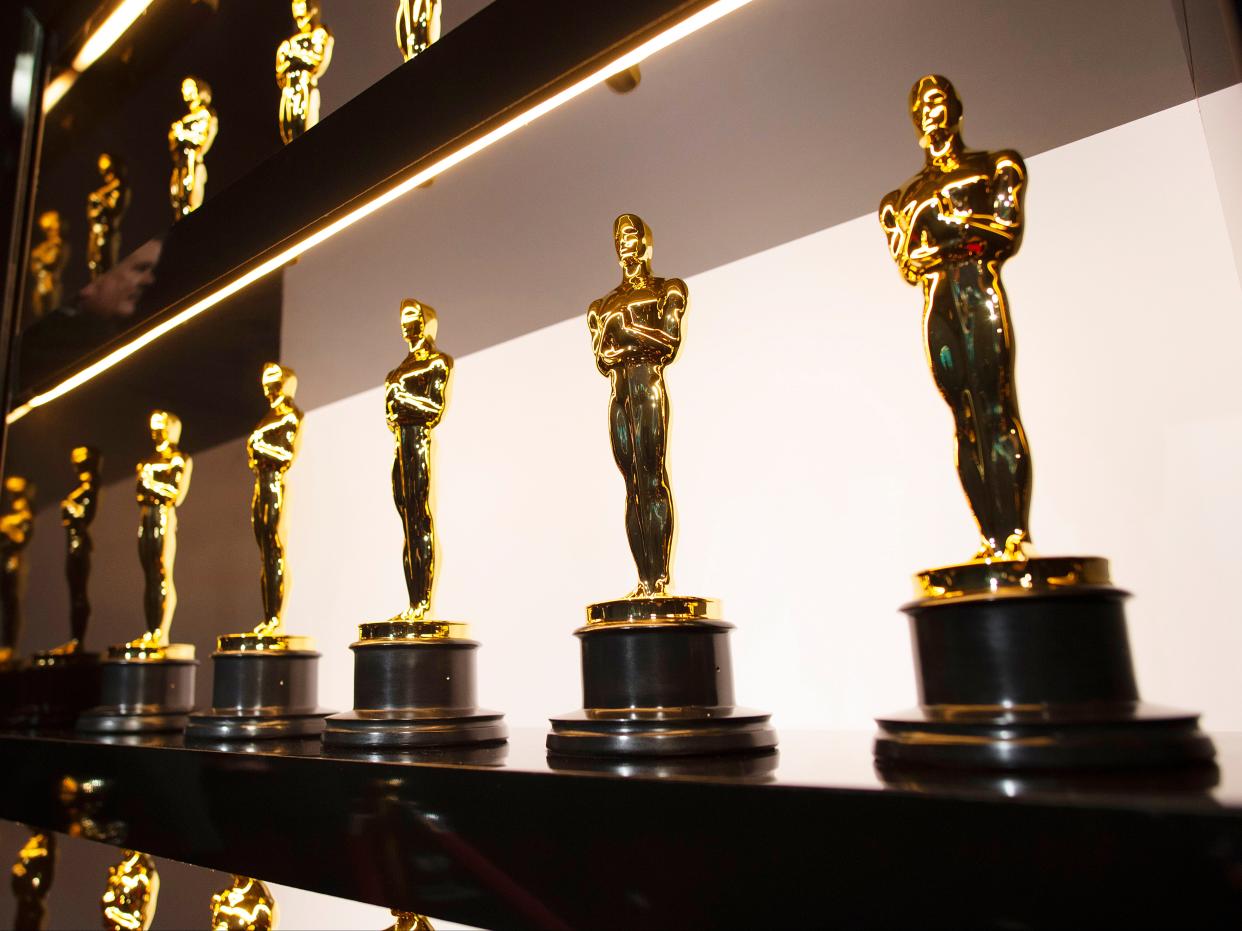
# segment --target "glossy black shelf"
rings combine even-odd
[[[933,773],[877,774],[867,734],[783,734],[780,754],[639,765],[547,760],[542,730],[519,730],[509,744],[421,756],[325,757],[315,741],[187,749],[180,739],[0,735],[0,817],[134,847],[161,856],[383,906],[406,908],[488,928],[895,927],[1238,927],[1242,912],[1242,736],[1216,736],[1221,766],[1121,775],[958,777]]]

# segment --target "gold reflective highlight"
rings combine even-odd
[[[279,252],[269,257],[220,287],[188,305],[95,362],[81,369],[46,391],[38,393],[8,412],[5,421],[11,425],[38,408],[80,387],[162,337],[378,210],[579,96],[614,75],[630,68],[706,26],[748,4],[753,0],[717,0],[606,63],[589,75],[519,112],[503,122],[401,180]]]
[[[394,909],[390,910],[396,921],[386,931],[436,931],[426,916],[416,913]]]
[[[213,931],[272,931],[277,925],[277,908],[274,896],[262,881],[233,874],[231,885],[211,896],[210,927]]]
[[[36,931],[45,927],[46,911],[46,900],[54,880],[57,850],[55,834],[49,832],[33,831],[19,852],[11,871],[11,887],[16,903],[16,911],[13,926],[18,931]]]
[[[407,63],[439,39],[441,34],[441,18],[442,0],[399,0],[395,24],[397,47]]]
[[[292,15],[298,31],[279,45],[276,55],[276,80],[281,92],[278,114],[278,121],[281,140],[287,144],[319,122],[320,99],[318,82],[330,65],[335,40],[330,31],[319,22],[320,10],[316,0],[291,0]]]
[[[126,182],[124,165],[121,160],[107,153],[101,153],[96,163],[103,184],[88,195],[86,214],[88,223],[87,263],[92,281],[113,268],[118,261],[120,244],[120,224],[131,199],[131,190]]]
[[[0,664],[7,664],[16,660],[23,621],[23,601],[27,570],[25,551],[33,534],[34,524],[33,502],[35,486],[22,476],[13,475],[4,478],[2,504],[0,512]]]
[[[176,221],[194,211],[203,203],[207,176],[205,157],[212,146],[218,133],[218,121],[215,110],[210,106],[212,94],[209,83],[193,76],[187,76],[181,83],[181,95],[187,107],[187,112],[170,125],[168,141],[174,167],[170,183],[170,201]]]
[[[60,306],[62,302],[62,273],[67,261],[70,249],[64,238],[64,229],[59,212],[51,209],[40,214],[37,224],[44,238],[30,249],[29,272],[32,280],[31,299],[31,310],[34,317],[38,318]]]
[[[131,850],[122,850],[122,861],[110,867],[107,883],[101,901],[104,928],[108,931],[144,931],[150,927],[155,915],[160,884],[159,875],[153,858],[146,854]]]
[[[78,483],[61,503],[61,521],[66,533],[66,575],[69,593],[71,639],[51,652],[65,655],[82,649],[91,612],[88,590],[93,544],[90,531],[97,509],[99,493],[102,456],[99,450],[89,446],[78,446],[71,452],[71,461]]]

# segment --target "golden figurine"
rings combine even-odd
[[[396,17],[396,41],[404,60],[408,62],[440,38],[442,0],[400,0]]]
[[[598,370],[609,379],[611,387],[609,422],[613,456],[626,484],[626,531],[638,572],[638,583],[630,598],[664,595],[669,583],[674,524],[673,503],[665,464],[669,409],[663,369],[674,360],[680,346],[682,322],[688,306],[688,292],[684,280],[656,278],[651,271],[652,235],[646,224],[634,214],[622,214],[614,224],[615,247],[622,272],[622,284],[589,306],[588,325]]]
[[[88,235],[87,262],[92,281],[114,267],[119,257],[121,220],[130,203],[131,193],[125,177],[125,167],[121,160],[107,153],[101,153],[96,164],[102,179],[102,185],[90,193],[87,204]]]
[[[21,849],[11,871],[11,883],[16,905],[14,928],[20,931],[35,931],[44,927],[46,912],[45,902],[54,878],[56,859],[56,838],[53,833],[34,831]]]
[[[174,168],[170,184],[170,199],[176,221],[197,209],[203,202],[207,177],[207,171],[204,159],[214,142],[218,131],[218,120],[214,109],[210,106],[212,95],[209,83],[190,75],[181,82],[181,95],[187,106],[187,112],[171,124],[168,137]]]
[[[283,607],[288,576],[283,539],[285,491],[285,474],[294,461],[299,447],[302,412],[293,402],[297,387],[296,372],[271,361],[262,369],[261,382],[270,410],[253,430],[247,441],[248,461],[256,479],[252,505],[252,526],[262,557],[261,581],[264,621],[253,630],[258,636],[276,636],[282,632]]]
[[[38,318],[59,307],[62,299],[62,288],[61,275],[66,264],[70,250],[64,238],[64,227],[59,213],[53,209],[40,214],[37,223],[45,238],[31,249],[29,265],[33,281],[32,310],[34,317]]]
[[[88,590],[93,545],[90,530],[97,509],[102,458],[99,450],[89,446],[79,446],[72,451],[71,458],[79,483],[61,503],[62,524],[66,532],[66,574],[69,588],[71,640],[52,652],[73,653],[82,649],[91,612]]]
[[[33,499],[35,492],[34,485],[23,477],[14,475],[4,479],[3,511],[0,515],[0,554],[3,560],[0,570],[0,612],[3,616],[0,646],[0,664],[6,664],[15,660],[22,627],[22,601],[24,593],[26,573],[25,550],[29,543],[34,529]]]
[[[171,413],[157,410],[150,415],[149,426],[155,445],[154,456],[137,464],[136,498],[140,508],[140,522],[138,534],[138,552],[144,575],[144,613],[147,628],[141,638],[126,644],[126,648],[158,656],[169,646],[169,631],[176,604],[176,593],[173,581],[173,573],[176,550],[177,509],[183,502],[190,486],[192,460],[180,451],[181,420]]]
[[[429,610],[434,586],[435,540],[431,500],[431,432],[440,422],[445,408],[453,359],[436,348],[437,317],[434,309],[413,299],[405,299],[401,305],[401,328],[410,352],[404,361],[385,378],[386,420],[395,440],[395,454],[392,472],[394,501],[402,522],[405,540],[403,559],[410,606],[393,620],[422,620]]]
[[[212,895],[210,925],[211,931],[270,931],[277,926],[277,909],[274,896],[264,882],[234,874],[230,886]]]
[[[145,931],[150,928],[155,915],[160,883],[154,859],[148,855],[134,850],[123,850],[121,862],[109,867],[108,881],[101,902],[104,928],[108,931]]]
[[[292,0],[292,15],[298,30],[296,34],[282,41],[276,53],[276,80],[281,89],[279,112],[279,128],[282,141],[286,144],[318,123],[320,106],[318,82],[330,65],[334,42],[333,35],[319,22],[320,12],[317,0]]]
[[[394,924],[384,931],[435,931],[434,927],[426,916],[417,913],[393,909],[391,912],[395,919]]]
[[[1017,252],[1021,241],[1026,173],[1022,158],[1014,151],[983,152],[967,150],[961,138],[962,105],[948,79],[930,74],[917,81],[910,95],[910,113],[926,154],[924,169],[881,201],[880,216],[892,256],[906,281],[923,288],[926,353],[936,384],[952,411],[956,423],[958,473],[980,531],[981,543],[975,559],[1024,560],[1028,555],[1032,471],[1030,453],[1019,413],[1013,374],[1015,350],[1007,297],[999,275],[1004,261]]]

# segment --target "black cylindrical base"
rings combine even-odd
[[[82,652],[66,653],[48,653],[37,654],[22,676],[21,703],[14,721],[15,726],[38,729],[59,729],[72,727],[82,712],[101,704],[102,670],[99,654]]]
[[[731,661],[728,638],[731,625],[719,621],[684,620],[672,622],[595,625],[578,630],[582,652],[584,708],[552,719],[546,745],[552,753],[597,756],[671,756],[713,754],[769,749],[777,744],[767,713],[734,707]]]
[[[1169,765],[1209,761],[1215,756],[1211,740],[1197,728],[1198,715],[1141,704],[1133,672],[1123,607],[1124,592],[1108,587],[1081,587],[1055,593],[952,602],[922,601],[902,608],[910,616],[920,703],[919,709],[880,718],[874,753],[880,765],[938,766],[1021,770]]]
[[[359,641],[350,647],[355,653],[354,711],[328,716],[323,733],[324,746],[343,748],[414,748],[452,746],[507,740],[508,730],[500,713],[476,708],[475,665],[476,640],[447,639]]]
[[[190,716],[186,734],[188,740],[241,740],[274,739],[316,735],[322,731],[324,718],[332,712],[317,706],[318,652],[290,650],[258,651],[217,651],[213,656],[213,696],[211,709]]]
[[[188,714],[193,710],[196,660],[177,660],[169,659],[133,660],[117,659],[103,661],[100,705],[85,712],[78,719],[77,730],[90,733],[136,733],[180,731],[186,726]]]

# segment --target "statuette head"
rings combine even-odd
[[[616,219],[614,226],[614,236],[617,255],[625,277],[630,278],[650,272],[650,264],[652,253],[652,236],[650,230],[641,218],[633,214],[623,214]]]
[[[941,148],[947,139],[959,134],[962,117],[962,108],[960,100],[951,82],[941,75],[929,74],[919,79],[911,89],[909,101],[911,118],[920,136],[920,146],[929,149]]]
[[[101,452],[94,447],[82,445],[74,448],[71,453],[71,463],[82,478],[97,473],[99,469],[101,460]]]
[[[25,477],[17,475],[13,475],[5,478],[4,483],[4,491],[11,497],[15,498],[28,495],[33,494],[33,485]]]
[[[264,393],[270,404],[274,405],[283,398],[291,401],[297,393],[297,376],[293,370],[275,362],[269,362],[264,367],[261,377],[261,383]]]
[[[416,300],[408,298],[402,301],[400,312],[400,322],[403,336],[412,351],[422,342],[434,342],[438,328],[436,311],[432,308]]]
[[[318,4],[309,0],[292,0],[291,6],[293,19],[300,30],[308,30],[318,19],[319,11]]]
[[[51,209],[40,214],[38,218],[38,226],[47,236],[60,235],[62,223],[59,212]]]
[[[191,106],[211,104],[212,92],[208,83],[194,76],[188,76],[182,80],[181,93],[184,101]]]
[[[180,419],[174,414],[159,409],[151,413],[149,421],[150,432],[157,445],[174,445],[178,443],[181,437],[182,425]]]

